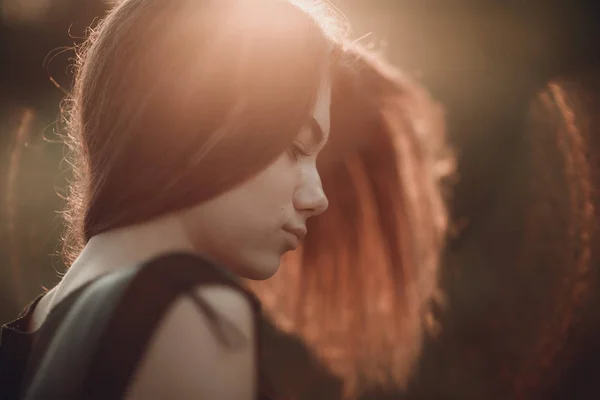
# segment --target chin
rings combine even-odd
[[[265,280],[271,278],[278,270],[281,263],[281,257],[261,257],[261,260],[253,260],[253,262],[247,262],[242,269],[243,272],[241,274],[245,278],[253,280]]]

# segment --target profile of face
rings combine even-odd
[[[306,220],[325,212],[328,202],[322,188],[321,181],[316,165],[317,156],[328,140],[330,128],[331,85],[325,82],[321,87],[311,119],[300,131],[290,147],[265,169],[243,183],[213,199],[181,212],[178,215],[195,249],[207,257],[230,268],[236,274],[249,279],[267,279],[276,273],[283,254],[296,248],[307,233]]]

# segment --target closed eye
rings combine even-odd
[[[313,116],[301,130],[295,143],[293,143],[288,151],[290,157],[294,162],[304,157],[309,157],[319,152],[320,149],[327,139],[318,123]]]
[[[292,160],[295,161],[299,160],[301,158],[310,156],[310,154],[298,144],[293,144],[290,148],[288,152]]]

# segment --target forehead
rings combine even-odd
[[[319,141],[325,141],[328,139],[330,132],[330,117],[331,95],[331,87],[330,80],[326,79],[322,84],[320,88],[313,112],[313,116],[311,124],[311,131],[318,131],[312,134],[321,136]]]

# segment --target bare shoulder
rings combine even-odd
[[[203,398],[214,399],[253,399],[256,388],[256,381],[253,315],[252,306],[244,294],[230,287],[214,285],[195,288],[195,294],[204,300],[222,318],[232,323],[245,340],[242,346],[226,347],[216,334],[211,320],[201,310],[191,296],[182,296],[175,302],[160,324],[134,377],[127,396],[127,400],[177,398],[182,400]]]

